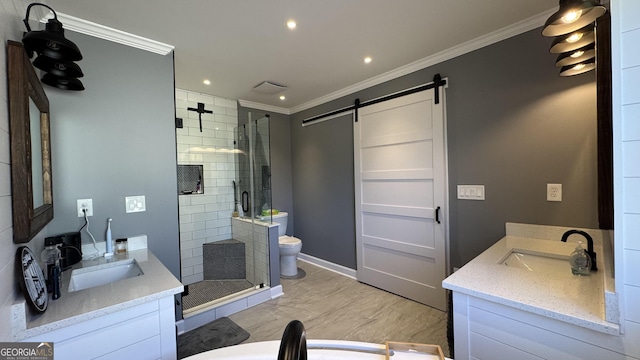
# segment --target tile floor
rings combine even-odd
[[[284,295],[228,317],[250,333],[250,338],[244,343],[281,339],[282,333],[290,320],[298,319],[305,325],[307,339],[328,339],[370,342],[383,344],[387,340],[391,341],[436,344],[441,346],[445,356],[449,355],[446,332],[447,317],[446,313],[373,287],[366,285],[347,277],[299,260],[297,265],[307,273],[304,279],[281,279]]]

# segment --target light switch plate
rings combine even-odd
[[[126,197],[125,198],[125,209],[126,213],[141,212],[142,212],[146,211],[146,207],[145,196],[128,196]]]
[[[485,192],[484,185],[457,185],[457,198],[465,200],[485,200]]]

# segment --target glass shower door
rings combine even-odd
[[[257,287],[269,286],[269,261],[268,228],[270,222],[271,194],[271,175],[269,143],[269,118],[266,116],[253,121],[249,112],[247,124],[238,126],[235,130],[236,182],[237,192],[236,197],[240,203],[238,207],[239,216],[242,222],[243,230],[241,231],[234,229],[234,238],[245,243],[246,268],[247,280]]]

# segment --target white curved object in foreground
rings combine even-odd
[[[308,359],[337,360],[353,359],[372,360],[385,360],[386,345],[361,342],[330,340],[307,340]],[[186,360],[270,360],[277,359],[280,344],[280,340],[242,344],[218,349],[194,355],[185,359]],[[392,359],[397,360],[405,360],[418,359],[423,360],[438,359],[437,356],[406,352],[396,352]]]

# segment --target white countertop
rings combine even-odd
[[[566,271],[542,274],[517,267],[506,266],[500,262],[513,250],[524,250],[529,253],[552,254],[560,256],[568,256],[574,249],[578,240],[582,240],[586,249],[586,241],[580,236],[572,235],[568,243],[561,242],[559,236],[553,240],[532,238],[529,233],[518,236],[509,235],[507,230],[507,235],[491,247],[443,281],[443,287],[450,290],[494,302],[608,334],[619,334],[619,325],[605,320],[605,301],[604,290],[605,264],[602,238],[594,237],[594,250],[597,254],[597,265],[599,270],[588,276],[573,276],[568,261]]]
[[[102,257],[92,260],[84,260],[73,266],[73,269],[98,265],[103,263],[122,260],[130,258],[135,258],[144,274],[139,276],[95,287],[73,292],[68,292],[68,288],[72,269],[66,270],[62,274],[61,298],[54,300],[50,299],[47,310],[42,314],[31,314],[24,299],[14,304],[12,317],[13,341],[17,341],[92,319],[117,312],[131,307],[179,293],[183,291],[183,285],[148,249],[141,249],[122,254],[116,255],[109,259]]]

